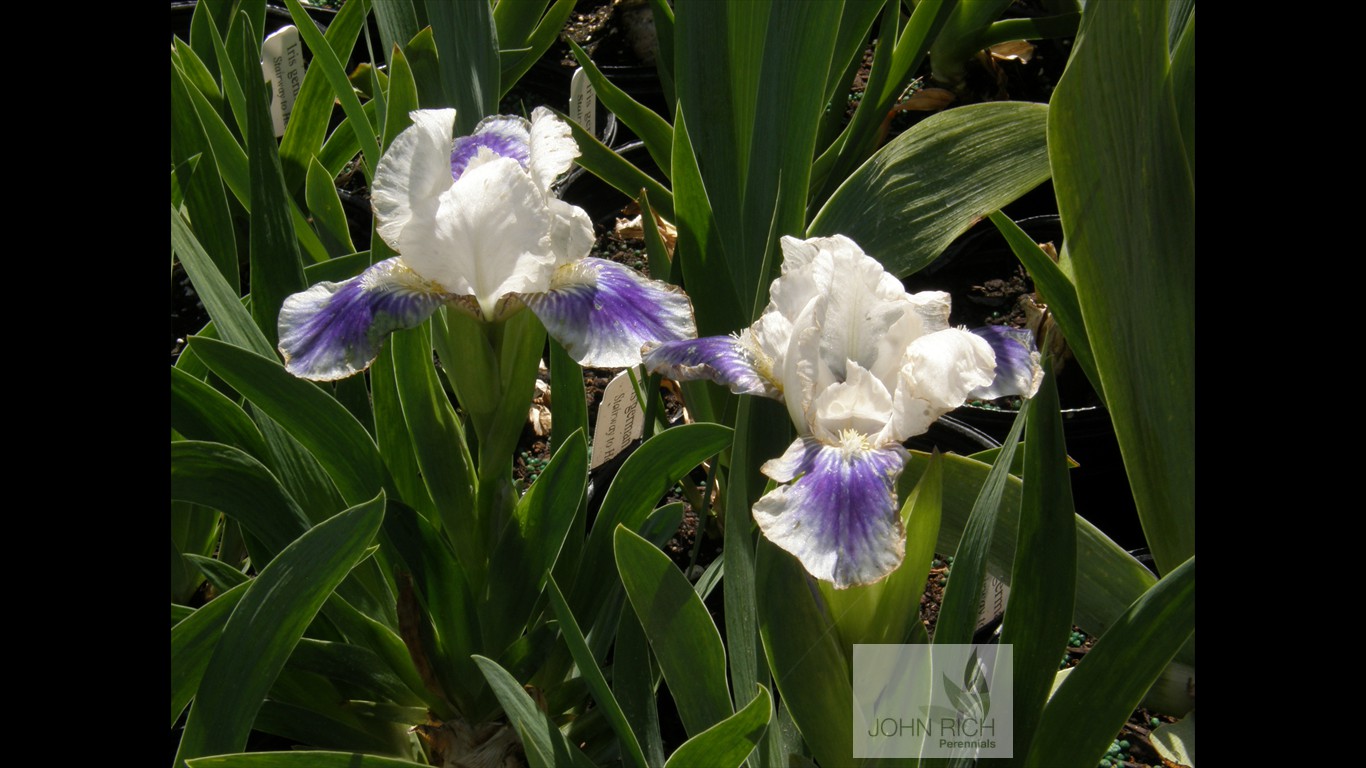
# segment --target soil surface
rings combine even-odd
[[[1114,740],[1104,760],[1098,763],[1098,768],[1180,768],[1174,764],[1162,759],[1153,747],[1149,738],[1152,731],[1160,725],[1175,722],[1178,718],[1153,712],[1141,707],[1134,711]],[[920,616],[932,638],[935,629],[946,586],[952,570],[953,557],[936,554],[931,566],[925,589],[920,601]],[[1092,649],[1097,640],[1074,625],[1069,640],[1060,657],[1059,670],[1075,667]],[[991,628],[987,627],[981,633],[990,634]],[[994,642],[1000,635],[994,635],[989,642]]]
[[[565,40],[571,40],[582,48],[599,67],[633,67],[654,66],[645,62],[633,47],[625,29],[625,15],[643,11],[648,15],[648,4],[627,0],[579,0],[575,10],[570,16],[557,42],[551,47],[548,56],[570,71],[580,66]]]

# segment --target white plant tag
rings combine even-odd
[[[595,91],[584,70],[582,67],[576,69],[571,79],[571,91],[569,105],[569,116],[582,127],[592,136],[597,136],[596,127],[596,96]]]
[[[638,402],[634,388],[627,371],[623,371],[611,380],[604,390],[602,402],[599,407],[594,432],[590,469],[594,469],[610,460],[643,434],[644,414]]]
[[[1008,599],[1009,587],[990,574],[986,574],[981,602],[979,604],[979,609],[975,631],[980,630],[1003,614]]]
[[[266,38],[262,44],[262,67],[263,77],[270,86],[270,108],[276,137],[281,137],[290,118],[304,75],[304,65],[297,27],[290,25],[280,29]]]

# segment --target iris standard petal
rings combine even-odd
[[[409,239],[401,256],[412,268],[455,294],[475,296],[487,320],[496,319],[496,305],[505,294],[545,291],[556,264],[549,237],[554,217],[540,192],[514,159],[501,158],[467,169],[461,179],[442,195],[439,212],[429,229]]]
[[[947,292],[939,291],[924,291],[909,295],[919,320],[919,324],[915,331],[916,336],[929,334],[950,328],[951,298]]]
[[[825,239],[799,240],[790,236],[783,236],[780,241],[783,257],[780,277],[774,280],[770,287],[769,304],[764,313],[776,312],[787,318],[790,322],[794,321],[810,301],[821,294],[828,285],[828,280],[821,280],[829,272],[818,270],[813,263],[820,251],[816,243]]]
[[[591,251],[595,238],[592,222],[584,209],[555,198],[548,198],[546,202],[548,210],[553,218],[549,235],[549,249],[554,255],[556,267],[586,257]]]
[[[988,342],[995,356],[994,378],[990,385],[976,388],[967,393],[969,398],[990,399],[1011,396],[1033,397],[1037,392],[1042,380],[1042,369],[1040,363],[1040,354],[1035,346],[1033,333],[1028,330],[1005,326],[986,326],[970,331]]]
[[[679,289],[641,276],[629,268],[603,259],[588,258],[556,268],[548,292],[522,295],[522,299],[541,320],[549,333],[582,365],[598,367],[623,367],[641,364],[641,346],[647,342],[672,341],[694,337],[696,333],[690,301]]]
[[[324,282],[286,298],[278,320],[279,346],[288,370],[296,376],[318,381],[329,381],[347,377],[364,370],[373,362],[384,339],[394,331],[417,326],[453,297],[445,293],[410,269],[397,257],[372,265],[359,276],[341,283]]]
[[[842,249],[833,252],[831,281],[825,293],[827,301],[821,322],[821,335],[818,353],[822,362],[837,381],[846,378],[846,362],[853,361],[866,368],[874,368],[885,357],[900,361],[904,347],[882,343],[889,338],[885,331],[911,309],[907,294],[899,281],[884,270],[881,264],[861,252],[849,241]],[[877,329],[880,333],[870,333],[870,329]]]
[[[433,228],[440,195],[452,185],[450,160],[455,109],[416,110],[409,113],[414,124],[397,135],[377,165],[372,190],[372,202],[377,222],[377,232],[386,243],[397,252],[406,254],[405,241],[410,235]]]
[[[580,152],[569,125],[544,107],[538,107],[532,112],[530,132],[530,150],[528,170],[533,179],[543,191],[549,190],[550,184],[561,174],[569,170]]]
[[[777,480],[801,475],[795,482],[778,488],[761,498],[753,507],[754,517],[766,537],[798,558],[810,574],[841,589],[877,581],[895,569],[904,558],[905,532],[896,501],[895,484],[908,456],[898,444],[874,449],[855,433],[847,433],[840,445],[829,445],[810,437],[798,438],[781,458],[766,463],[762,471]]]
[[[766,366],[758,359],[763,353],[756,346],[751,335],[747,331],[738,336],[717,336],[666,342],[658,345],[648,345],[643,364],[652,373],[660,373],[677,381],[699,380],[704,379],[729,387],[732,392],[781,399],[781,389],[764,372]]]
[[[470,168],[499,157],[515,159],[524,168],[528,167],[531,157],[529,124],[523,117],[496,115],[485,118],[477,125],[473,134],[456,138],[451,148],[449,161],[452,179],[457,180]]]
[[[791,418],[799,434],[811,434],[812,430],[808,420],[816,394],[835,383],[833,375],[820,360],[819,349],[821,327],[820,323],[827,300],[825,296],[816,296],[806,306],[792,323],[787,349],[783,354],[779,376],[785,395],[785,401]]]
[[[905,352],[911,342],[922,336],[949,328],[950,298],[948,293],[932,291],[906,295],[908,310],[881,335],[879,342],[879,354],[876,362],[868,369],[891,388],[895,388],[900,369],[904,363]]]

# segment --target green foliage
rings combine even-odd
[[[1165,666],[1194,631],[1195,558],[1180,565],[1138,599],[1072,671],[1048,701],[1025,763],[1030,766],[1059,765],[1092,766],[1102,757],[1108,744]]]
[[[808,578],[798,560],[761,537],[756,560],[756,587],[760,595],[759,619],[766,657],[775,684],[811,754],[821,765],[843,765],[852,754],[852,679],[850,667],[829,613],[808,584]]]
[[[280,145],[279,153],[287,188],[293,193],[312,171],[310,165],[323,146],[336,97],[328,80],[315,75],[305,78],[302,83]],[[367,16],[367,2],[348,2],[328,25],[325,38],[334,56],[342,62],[348,58]],[[314,210],[311,202],[309,209]]]
[[[1181,114],[1193,114],[1193,101],[1177,106],[1168,40],[1168,18],[1164,2],[1099,4],[1085,12],[1076,51],[1054,97],[1048,123],[1049,153],[1066,241],[1082,314],[1143,527],[1160,571],[1165,573],[1193,555],[1195,546],[1194,480],[1194,226],[1193,127],[1188,142],[1181,133]],[[1193,89],[1180,88],[1182,97],[1193,100]]]
[[[253,318],[271,345],[276,342],[279,311],[286,296],[305,289],[299,251],[295,241],[273,127],[268,111],[261,106],[268,100],[265,84],[260,77],[251,76],[259,66],[259,46],[255,44],[253,28],[249,24],[244,28],[238,53],[244,86],[243,95],[250,107],[246,111],[248,155],[252,195],[250,224],[251,308]]]
[[[771,696],[765,688],[760,687],[756,696],[742,709],[714,726],[690,738],[671,755],[665,767],[681,768],[705,763],[716,767],[738,768],[758,744],[768,728],[773,706]]]
[[[1001,451],[982,484],[964,528],[955,556],[953,578],[945,591],[934,639],[934,643],[970,643],[976,624],[978,606],[986,575],[988,552],[1004,502],[1006,482],[1015,447],[1018,443],[1028,410],[1020,413],[1002,445]]]
[[[903,276],[918,271],[934,260],[947,246],[980,218],[1024,194],[1049,177],[1044,128],[1049,109],[1046,105],[1007,102],[966,106],[929,117],[886,145],[842,183],[811,222],[808,236],[846,234],[895,274]]]
[[[531,768],[553,768],[557,766],[569,766],[592,765],[577,747],[571,745],[545,713],[540,709],[515,678],[491,659],[475,655],[474,660],[492,688],[512,724],[516,729]]]
[[[574,46],[603,104],[643,141],[667,181],[660,183],[571,123],[583,166],[632,198],[643,194],[651,275],[688,287],[702,336],[737,332],[762,312],[781,263],[780,236],[848,235],[900,277],[924,268],[973,223],[990,215],[1031,275],[1112,416],[1147,538],[1165,577],[1159,580],[1073,512],[1061,422],[1051,373],[1001,449],[976,457],[912,455],[897,485],[907,534],[904,565],[880,583],[838,591],[813,583],[798,561],[756,533],[749,508],[768,489],[762,470],[793,438],[785,406],[694,383],[683,388],[696,424],[652,431],[606,487],[589,475],[581,369],[527,311],[490,324],[444,310],[423,326],[396,334],[365,376],[321,386],[289,375],[274,348],[281,302],[315,280],[343,281],[392,253],[371,226],[370,242],[354,242],[338,188],[348,174],[368,179],[415,108],[456,107],[458,133],[468,134],[548,49],[574,8],[573,0],[350,0],[321,34],[296,0],[285,0],[312,59],[282,141],[274,138],[258,63],[264,0],[205,0],[194,11],[190,40],[171,44],[171,245],[211,317],[172,371],[172,725],[190,708],[177,766],[413,766],[427,762],[407,730],[429,714],[454,731],[482,729],[522,749],[530,766],[845,765],[852,761],[852,644],[929,642],[915,607],[933,553],[956,555],[935,642],[968,641],[986,574],[1012,586],[1003,635],[1016,649],[1016,764],[1096,764],[1130,710],[1147,695],[1181,704],[1194,663],[1193,458],[1194,2],[1090,3],[1082,13],[1074,57],[1050,105],[1001,102],[958,107],[926,119],[881,148],[887,115],[926,60],[951,80],[980,47],[1015,36],[1072,34],[1079,13],[1062,3],[1040,18],[999,20],[1005,2],[855,0],[839,3],[652,1],[667,110],[647,109]],[[694,584],[658,548],[677,531],[685,506],[660,501],[704,461],[709,484],[691,497],[698,538],[720,525],[725,551]],[[510,471],[541,357],[552,370],[553,456],[516,487]],[[1067,241],[1060,263],[1051,261],[999,210],[1052,175]],[[1073,622],[1100,639],[1053,692],[1059,652]],[[656,698],[665,680],[690,738],[666,756]],[[375,10],[382,55],[352,82],[343,68]],[[289,736],[324,751],[238,754],[252,729]],[[849,124],[841,127],[843,96],[878,24],[867,88]],[[705,603],[719,583],[725,606],[724,640]],[[676,247],[654,223],[654,212],[678,226]],[[1168,727],[1172,750],[1194,739]],[[603,499],[589,530],[590,493]]]
[[[345,408],[315,385],[288,374],[278,360],[267,358],[223,342],[198,337],[191,341],[191,347],[215,373],[300,440],[323,465],[346,499],[353,503],[372,495],[391,483],[372,438]]]
[[[647,768],[647,760],[621,706],[611,690],[605,677],[593,657],[587,643],[570,610],[567,602],[557,585],[551,580],[549,592],[550,601],[574,660],[580,671],[584,676],[597,704],[604,712],[626,755],[637,768]]]
[[[622,526],[618,526],[614,540],[617,567],[631,604],[659,661],[684,725],[690,735],[695,736],[733,714],[726,678],[725,652],[720,635],[700,599],[680,572],[651,544]]]
[[[1014,720],[1017,759],[1026,753],[1054,680],[1057,651],[1070,633],[1077,574],[1076,531],[1059,402],[1051,361],[1047,361],[1043,386],[1028,406],[1022,498],[1017,545],[1011,580],[1012,588],[1000,642],[1014,646],[1015,675],[1013,682],[1015,693]]]
[[[1012,251],[1029,272],[1037,291],[1044,300],[1067,341],[1070,350],[1090,381],[1094,390],[1103,396],[1101,383],[1077,297],[1077,292],[1072,280],[1058,263],[1054,261],[1013,222],[1000,211],[990,213],[990,219],[1007,241]]]
[[[613,531],[619,525],[633,531],[639,531],[657,502],[684,476],[705,459],[729,446],[732,432],[729,428],[710,424],[694,424],[668,430],[650,439],[623,464],[607,493],[585,546],[571,601],[577,616],[587,618],[594,628],[615,625],[614,614],[600,612],[614,604],[612,588],[604,589],[604,585],[614,585],[612,578]],[[607,647],[599,646],[594,648],[598,658]]]
[[[383,519],[383,496],[338,515],[308,532],[280,553],[246,589],[237,608],[227,620],[199,683],[175,763],[191,758],[244,748],[252,723],[264,697],[310,621],[326,599],[364,553]]]

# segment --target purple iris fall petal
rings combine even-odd
[[[730,388],[733,393],[773,397],[779,397],[779,389],[760,371],[755,359],[757,352],[747,340],[734,336],[714,336],[669,342],[650,346],[644,356],[644,365],[651,373],[659,373],[678,381],[706,379]]]
[[[905,534],[898,507],[894,485],[909,455],[897,444],[873,449],[857,433],[847,432],[840,444],[832,445],[811,437],[798,438],[782,457],[764,464],[764,473],[781,482],[797,477],[795,482],[779,487],[762,498],[753,506],[753,514],[764,535],[780,547],[796,556],[810,574],[841,589],[880,580],[896,568],[904,558]]]
[[[548,333],[563,345],[569,354],[584,365],[598,367],[622,367],[639,364],[641,347],[647,342],[683,339],[696,334],[690,301],[679,289],[660,282],[648,280],[623,265],[597,258],[587,258],[558,267],[549,291],[523,295],[522,300],[540,318]]]
[[[1041,380],[1040,355],[1035,345],[1033,333],[1028,330],[1005,326],[984,326],[970,331],[987,341],[995,356],[994,378],[991,384],[971,390],[967,397],[984,400],[1012,396],[1032,397],[1038,390]]]
[[[318,381],[336,380],[363,371],[373,362],[384,339],[394,331],[417,326],[453,297],[440,291],[394,257],[373,265],[356,277],[340,283],[324,282],[286,298],[278,322],[279,346],[288,370],[296,376]]]

